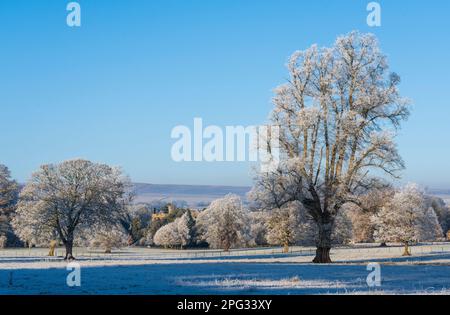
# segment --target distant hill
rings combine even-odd
[[[153,203],[182,202],[191,207],[202,208],[206,206],[212,201],[231,193],[240,196],[245,204],[247,201],[247,194],[251,189],[251,187],[245,186],[225,186],[203,185],[187,185],[165,184],[134,183],[135,201],[137,203]],[[429,188],[425,190],[427,194],[442,198],[450,206],[450,189],[437,189]],[[18,185],[22,189],[24,185],[22,183]]]
[[[427,189],[426,192],[431,195],[450,195],[450,189]]]
[[[446,203],[446,204],[450,206],[450,189],[427,189],[426,193],[443,199]]]
[[[134,183],[135,201],[137,203],[153,203],[173,201],[173,202],[184,203],[191,207],[201,208],[208,205],[212,201],[228,194],[235,194],[241,197],[244,203],[247,201],[246,194],[250,191],[251,187],[239,186],[223,186],[201,185],[164,185],[158,184]]]

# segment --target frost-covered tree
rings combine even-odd
[[[10,223],[15,210],[19,191],[17,182],[11,178],[10,170],[4,165],[0,164],[0,236],[4,242],[4,246],[6,246],[8,242],[12,243],[14,238],[16,238],[14,234]]]
[[[16,181],[12,179],[9,169],[5,165],[0,164],[0,213],[4,215],[8,215],[14,212],[15,204],[17,200],[18,196],[18,185]]]
[[[80,231],[93,227],[97,224],[112,225],[118,223],[118,217],[126,205],[129,182],[119,169],[107,165],[94,163],[86,160],[77,159],[55,164],[43,165],[33,175],[20,194],[20,199],[13,225],[18,234],[27,240],[27,235],[35,238],[46,237],[55,233],[65,246],[66,251],[65,259],[74,259],[72,250],[75,238]]]
[[[196,223],[192,215],[190,210],[187,210],[181,217],[176,219],[175,221],[177,225],[178,232],[181,240],[181,245],[182,247],[186,247],[194,245],[196,242]]]
[[[240,198],[236,195],[229,194],[223,198],[213,201],[206,210],[200,213],[197,219],[200,231],[203,233],[202,238],[213,248],[220,248],[226,251],[234,247],[247,245],[251,243],[251,237],[248,210],[244,209]]]
[[[254,243],[250,245],[260,246],[261,245],[268,245],[267,236],[268,230],[267,223],[270,217],[268,213],[263,211],[249,211],[250,231],[252,237],[251,237]]]
[[[53,238],[52,234],[49,230],[44,227],[33,224],[29,224],[23,216],[16,215],[11,222],[15,233],[24,243],[27,247],[31,248],[33,245],[37,245],[48,244]]]
[[[146,229],[144,239],[143,237],[142,243],[147,246],[155,245],[154,244],[154,237],[157,231],[162,227],[169,223],[166,219],[160,219],[156,220],[152,220],[150,223],[148,228]]]
[[[332,243],[342,245],[348,244],[351,242],[353,234],[353,229],[351,220],[345,211],[340,211],[336,216],[332,234]]]
[[[359,203],[349,203],[344,205],[343,209],[351,220],[352,224],[352,242],[358,243],[365,242],[373,242],[374,240],[373,234],[374,234],[375,227],[371,219],[373,215],[379,212],[392,198],[395,192],[392,188],[385,188],[381,189],[371,189],[366,193],[358,197]]]
[[[105,253],[111,253],[113,248],[120,248],[128,245],[129,234],[126,231],[121,224],[115,224],[107,225],[101,224],[97,224],[91,228],[86,229],[83,233],[89,247],[98,248],[104,249]]]
[[[144,204],[132,204],[133,195],[130,195],[130,200],[122,213],[119,217],[119,222],[122,227],[128,234],[128,244],[131,245],[141,241],[145,236],[150,223],[152,214],[151,209],[148,205]]]
[[[432,207],[427,207],[423,215],[419,222],[420,235],[418,241],[435,241],[444,237],[444,233],[438,219],[436,213]]]
[[[6,236],[10,230],[10,223],[8,217],[5,215],[0,215],[0,237],[3,237],[5,241],[6,239],[7,241],[7,236]],[[6,248],[6,244],[5,242],[5,246]]]
[[[375,229],[374,236],[377,241],[386,242],[400,242],[405,245],[404,256],[410,255],[409,247],[410,243],[420,240],[422,231],[421,226],[424,221],[426,206],[423,192],[414,184],[409,184],[396,193],[388,204],[382,208],[383,209],[373,216],[373,221],[375,225]]]
[[[275,89],[274,109],[271,115],[271,124],[279,127],[279,148],[270,133],[267,142],[268,152],[280,152],[280,162],[277,166],[263,172],[259,176],[254,187],[253,196],[263,202],[268,209],[279,209],[285,204],[298,200],[316,223],[318,231],[316,256],[313,262],[320,263],[329,263],[333,227],[336,216],[344,204],[355,201],[355,196],[380,183],[373,174],[385,173],[392,176],[398,176],[398,172],[403,168],[403,163],[398,153],[394,139],[397,129],[409,113],[406,101],[399,96],[398,86],[400,79],[398,75],[389,71],[386,56],[380,52],[376,38],[372,35],[353,32],[347,35],[339,37],[332,48],[319,48],[315,45],[304,51],[295,52],[288,62],[289,82]]]
[[[176,208],[170,213],[163,218],[160,218],[150,221],[147,226],[142,232],[142,237],[139,243],[142,245],[150,246],[154,244],[154,237],[157,231],[162,227],[177,220],[177,219],[182,217],[187,211],[186,209]],[[195,226],[190,232],[194,234],[197,234]],[[192,213],[189,214],[192,216]]]
[[[374,241],[373,236],[374,231],[375,227],[371,219],[374,214],[367,212],[362,211],[357,205],[353,204],[348,204],[344,207],[351,221],[352,225],[352,242],[357,243],[366,243]]]
[[[426,196],[427,206],[432,207],[435,212],[437,216],[442,229],[445,235],[450,229],[450,210],[449,208],[443,199],[438,197],[432,196]]]
[[[290,245],[297,243],[299,237],[300,215],[297,207],[290,205],[279,209],[273,210],[267,223],[268,227],[267,239],[269,244],[276,245],[281,245],[283,248],[283,252],[288,253]]]
[[[2,235],[0,237],[0,249],[3,248],[5,248],[7,243],[7,239],[6,236]]]
[[[182,240],[180,236],[178,229],[179,224],[178,226],[179,221],[175,221],[165,225],[158,230],[155,234],[153,240],[154,244],[161,246],[172,248],[174,247],[181,246],[182,244]]]

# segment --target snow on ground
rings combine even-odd
[[[77,261],[81,267],[81,287],[70,287],[66,286],[66,278],[71,271],[66,270],[66,263],[59,258],[45,258],[45,249],[0,250],[0,294],[417,294],[450,294],[450,244],[438,244],[413,247],[414,257],[401,257],[401,247],[393,247],[383,248],[368,246],[334,249],[331,258],[337,263],[329,265],[317,265],[311,264],[313,250],[309,248],[294,248],[291,254],[281,254],[278,249],[256,249],[234,251],[228,255],[219,251],[183,251],[148,249],[130,249],[119,251],[111,255],[105,255],[98,252],[80,252]],[[379,262],[381,266],[382,287],[369,288],[365,282],[369,272],[366,265],[370,262]]]

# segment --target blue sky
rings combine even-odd
[[[450,1],[379,1],[382,8],[382,27],[370,28],[366,23],[368,1],[352,0],[329,1],[267,0],[195,0],[181,1],[80,0],[83,24],[79,29],[66,26],[66,0],[39,1],[1,0],[0,7],[0,163],[6,164],[18,180],[25,181],[39,165],[77,157],[122,166],[134,181],[157,183],[251,185],[251,169],[249,163],[176,163],[171,160],[170,150],[174,140],[170,138],[171,129],[179,124],[192,126],[194,117],[202,117],[206,125],[250,125],[264,123],[271,109],[272,89],[286,80],[285,62],[291,53],[314,44],[331,45],[337,36],[355,30],[376,33],[393,69],[402,76],[401,93],[414,101],[413,114],[404,126],[398,139],[400,151],[406,163],[403,181],[414,181],[430,187],[450,187],[450,108],[449,99]]]

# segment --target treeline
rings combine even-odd
[[[228,195],[215,201],[194,220],[189,212],[173,222],[162,226],[156,233],[147,235],[144,244],[176,248],[181,248],[201,243],[208,244],[212,248],[219,248],[227,250],[234,247],[270,245],[281,245],[287,252],[290,245],[314,246],[317,242],[318,227],[299,202],[293,202],[283,207],[269,211],[262,211],[257,209],[245,209],[237,195]],[[405,255],[409,254],[408,246],[414,243],[432,241],[443,241],[450,228],[450,210],[442,199],[426,195],[417,185],[411,184],[400,189],[386,188],[371,191],[359,197],[358,202],[346,204],[337,216],[333,226],[332,237],[333,244],[367,243],[378,242],[382,244],[389,242],[402,242],[405,246]]]
[[[280,245],[287,251],[290,245],[316,245],[319,232],[319,227],[300,202],[294,201],[269,210],[259,210],[257,198],[250,208],[244,207],[239,197],[231,194],[214,201],[202,211],[192,210],[182,207],[173,207],[169,210],[167,205],[158,211],[147,204],[133,204],[133,191],[129,180],[120,169],[84,160],[70,160],[58,164],[42,165],[21,190],[11,176],[7,166],[0,165],[0,247],[35,246],[55,246],[62,243],[66,249],[66,259],[73,259],[72,246],[102,247],[108,253],[114,248],[133,245],[140,246],[160,246],[166,248],[180,248],[207,247],[228,250],[232,248],[268,245]],[[350,203],[345,204],[336,217],[332,229],[332,243],[343,244],[366,242],[402,242],[405,246],[405,255],[409,254],[408,246],[418,242],[444,240],[450,228],[450,210],[442,199],[426,195],[418,186],[411,184],[399,189],[388,187],[370,190]]]

